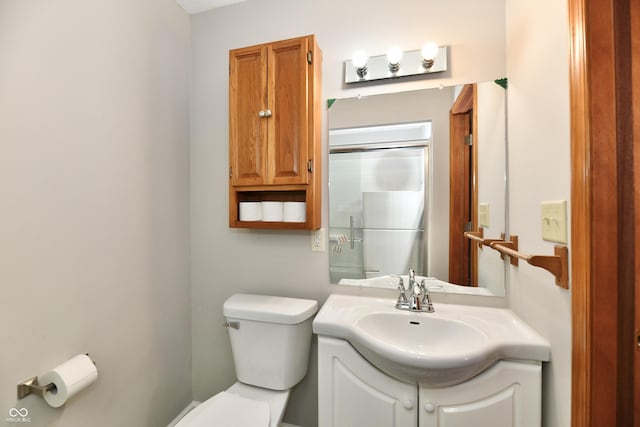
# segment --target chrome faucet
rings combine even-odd
[[[395,307],[401,310],[418,311],[435,312],[428,289],[426,285],[426,280],[424,279],[418,284],[415,280],[415,273],[413,269],[409,269],[409,285],[405,288],[403,279],[399,276],[394,276],[399,278],[398,289],[400,293],[396,302]],[[410,294],[407,296],[407,291]]]

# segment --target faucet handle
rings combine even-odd
[[[427,295],[429,293],[429,289],[426,285],[426,279],[422,279],[419,284],[421,291],[421,295],[422,293],[423,297]]]
[[[401,275],[393,274],[390,275],[390,276],[398,279],[399,280],[398,287],[401,286],[403,290],[407,290],[404,285],[404,283],[403,279]]]
[[[434,312],[435,311],[430,297],[429,289],[426,285],[426,279],[422,279],[420,283],[420,287],[422,296],[422,306],[425,307],[424,310],[430,313]]]
[[[397,285],[397,289],[400,291],[396,304],[397,307],[400,304],[406,304],[408,301],[405,288],[403,279],[401,276],[397,275],[392,275],[390,276],[395,277],[399,279],[399,281]]]
[[[397,301],[397,303],[406,303],[408,302],[408,298],[407,298],[405,289],[401,281],[398,285],[397,288],[400,292]]]

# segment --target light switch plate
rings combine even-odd
[[[487,203],[479,203],[478,208],[478,216],[479,226],[482,227],[489,228],[490,226],[490,213],[489,204]]]
[[[566,244],[567,242],[567,200],[562,200],[560,201],[545,201],[541,203],[541,218],[542,236],[543,240]]]
[[[321,228],[320,229],[311,231],[311,247],[312,251],[317,252],[326,252],[326,236],[325,229]]]

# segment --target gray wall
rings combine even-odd
[[[509,79],[508,99],[509,135],[509,191],[510,231],[519,236],[519,249],[526,254],[552,255],[554,243],[543,241],[541,237],[540,202],[547,200],[570,200],[570,129],[568,69],[568,2],[551,0],[507,0],[507,36],[508,44],[507,67]],[[520,267],[508,267],[507,283],[510,307],[548,340],[552,348],[552,362],[543,366],[543,425],[547,427],[563,427],[571,425],[571,291],[556,287],[553,275],[543,270],[520,262]]]
[[[330,292],[348,291],[329,284],[328,253],[310,252],[310,232],[259,231],[228,228],[228,49],[314,33],[324,54],[322,99],[347,97],[494,79],[506,75],[504,0],[478,2],[471,0],[438,1],[434,0],[404,0],[400,2],[279,0],[266,1],[248,0],[192,17],[191,172],[193,379],[194,398],[202,400],[226,388],[235,381],[227,334],[223,327],[222,304],[234,292],[251,292],[317,299],[322,303]],[[430,39],[450,46],[449,71],[432,79],[352,88],[343,87],[343,63],[360,47],[372,55],[383,54],[394,43],[407,50],[419,48]],[[294,390],[285,421],[310,427],[317,424],[316,362],[312,360],[309,376]],[[327,227],[327,193],[323,187],[323,227]],[[325,153],[323,169],[325,184],[327,163]],[[327,148],[325,128],[323,151]],[[326,110],[323,121],[326,126]]]
[[[62,427],[165,426],[191,399],[191,354],[189,288],[189,200],[188,95],[190,19],[172,0],[136,1],[34,0],[0,0],[0,338],[0,425],[17,425],[6,421],[10,408],[27,408],[32,426]],[[34,375],[40,375],[74,355],[89,352],[99,367],[99,381],[59,409],[51,408],[35,395],[16,401],[16,383]]]

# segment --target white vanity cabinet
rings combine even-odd
[[[370,364],[355,351],[347,341],[319,335],[318,346],[319,393],[319,427],[393,427],[416,426],[418,421],[418,386],[399,381],[383,373]]]
[[[479,375],[461,384],[442,388],[428,388],[397,380],[378,370],[359,354],[347,341],[319,335],[318,355],[319,377],[319,427],[470,427],[541,427],[541,362],[500,361]]]

